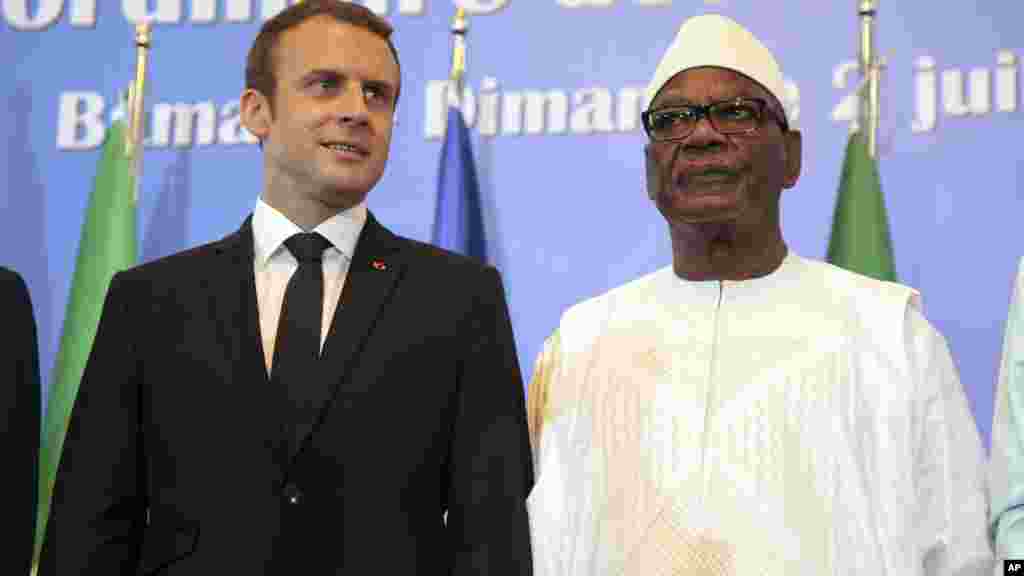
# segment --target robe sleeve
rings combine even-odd
[[[540,452],[540,441],[545,421],[550,415],[550,391],[553,385],[560,351],[560,339],[557,329],[544,343],[542,350],[535,362],[534,370],[529,383],[527,398],[527,408],[530,442],[534,459],[535,476],[539,476]]]
[[[577,525],[569,520],[581,510],[569,509],[567,502],[572,496],[586,489],[578,486],[573,492],[566,492],[565,479],[558,467],[565,462],[555,462],[554,470],[544,467],[545,457],[549,462],[557,456],[559,439],[551,430],[552,390],[561,384],[557,379],[560,363],[560,337],[557,331],[544,342],[542,350],[536,359],[527,394],[527,415],[536,481],[527,501],[531,530],[531,547],[533,558],[533,572],[535,576],[560,576],[571,572],[572,559],[578,543],[574,538],[573,527]],[[551,453],[541,453],[545,433],[549,436],[547,444]],[[580,576],[589,576],[584,572],[580,572]]]
[[[987,533],[987,485],[982,444],[955,366],[945,340],[915,308],[908,307],[905,323],[909,364],[916,381],[914,476],[916,501],[915,509],[919,558],[924,574],[928,576],[960,576],[990,574],[992,570],[992,554]]]
[[[1006,324],[992,427],[992,441],[990,461],[991,481],[991,528],[999,570],[1003,559],[1024,559],[1024,369],[1024,301],[1024,259],[1022,257]]]

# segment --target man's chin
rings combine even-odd
[[[340,163],[336,163],[321,167],[317,176],[323,186],[345,191],[366,191],[372,188],[380,179],[383,175],[383,170],[367,164],[363,165],[347,165]]]
[[[372,186],[362,183],[347,183],[330,182],[324,184],[321,188],[319,193],[320,201],[329,206],[342,209],[348,208],[365,200]]]
[[[333,194],[345,196],[365,196],[377,183],[380,179],[380,176],[374,177],[370,174],[333,174],[327,173],[322,175],[321,180],[321,186],[324,190]]]

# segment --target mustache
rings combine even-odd
[[[678,186],[688,186],[695,180],[706,178],[717,178],[726,181],[737,178],[748,169],[745,163],[730,158],[726,155],[717,155],[713,156],[688,154],[684,146],[675,146],[671,160],[663,174],[662,178],[668,183]]]

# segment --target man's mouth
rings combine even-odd
[[[678,175],[675,180],[678,187],[685,188],[693,186],[702,186],[732,183],[738,179],[739,171],[726,168],[707,168],[705,169],[693,170],[684,172]]]
[[[687,179],[696,182],[707,182],[711,183],[729,181],[735,178],[735,173],[733,172],[722,170],[709,170],[688,175]]]
[[[369,154],[368,150],[359,145],[347,142],[335,141],[329,141],[320,143],[321,146],[333,151],[338,152],[357,155],[363,157],[368,156]]]

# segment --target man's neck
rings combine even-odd
[[[777,270],[786,256],[788,250],[778,230],[766,237],[762,234],[747,234],[739,231],[733,222],[674,225],[670,226],[673,251],[673,266],[676,276],[693,281],[724,280],[739,281],[765,276]]]
[[[279,212],[305,232],[312,231],[319,225],[341,211],[336,209],[327,210],[325,205],[321,207],[325,209],[319,209],[315,206],[311,207],[308,202],[303,202],[290,199],[264,195],[262,197],[264,202]]]
[[[351,205],[333,205],[320,200],[314,192],[299,189],[297,184],[281,177],[267,182],[261,196],[263,201],[278,211],[306,232],[312,231],[321,223],[350,208],[359,202],[355,202]]]

